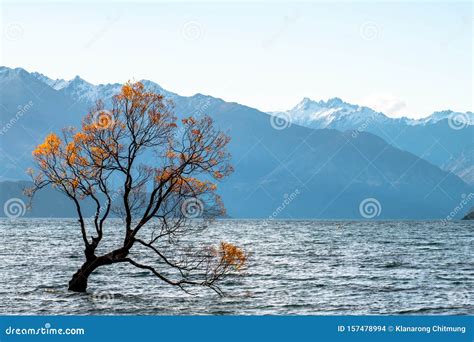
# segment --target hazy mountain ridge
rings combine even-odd
[[[469,183],[474,184],[472,173],[474,148],[474,112],[455,112],[450,110],[438,111],[425,118],[420,119],[398,118],[389,118],[384,114],[367,107],[350,104],[338,98],[333,98],[326,101],[314,101],[305,97],[301,102],[291,109],[285,112],[270,112],[271,115],[278,116],[290,122],[314,129],[331,128],[343,131],[366,131],[378,135],[394,146],[413,153],[448,171],[455,173]]]
[[[427,160],[443,169],[454,173],[470,184],[474,186],[474,177],[472,173],[474,166],[472,162],[474,151],[474,113],[470,112],[461,113],[448,110],[438,111],[425,118],[420,119],[398,118],[391,118],[368,107],[348,103],[337,97],[324,101],[314,101],[306,97],[293,108],[286,112],[273,112],[268,114],[284,117],[292,123],[311,128],[319,129],[330,128],[339,130],[343,132],[350,130],[365,131],[378,135],[391,144],[403,150],[409,151],[422,158]],[[121,84],[106,84],[94,85],[82,79],[78,76],[69,81],[61,80],[52,80],[43,75],[39,74],[42,81],[54,85],[60,84],[56,88],[74,100],[91,105],[98,99],[109,99],[120,90]],[[176,102],[180,101],[181,97],[174,93],[167,91],[152,81],[142,80],[146,87],[151,88]],[[460,130],[453,129],[448,121],[456,116],[465,121],[466,126]],[[194,101],[193,97],[188,97],[188,101]],[[204,103],[195,107],[206,107]]]
[[[474,125],[474,113],[469,111],[465,112],[457,112],[449,110],[436,111],[427,117],[418,119],[411,119],[406,117],[396,118],[391,118],[380,112],[374,110],[366,106],[362,106],[348,103],[337,97],[326,100],[315,101],[306,97],[289,111],[283,111],[271,112],[268,114],[277,115],[283,115],[290,119],[292,123],[314,126],[311,128],[330,128],[333,123],[343,118],[346,120],[338,122],[347,125],[346,129],[356,123],[360,123],[370,119],[378,122],[406,124],[407,125],[423,125],[434,124],[442,120],[446,120],[455,115],[460,115],[467,119],[466,125]]]
[[[275,129],[272,117],[253,108],[200,94],[185,97],[166,91],[153,82],[144,81],[147,87],[158,89],[174,101],[177,116],[193,115],[198,116],[207,114],[214,118],[216,124],[229,133],[232,139],[229,146],[236,172],[218,187],[226,205],[230,217],[272,218],[362,218],[358,205],[366,198],[376,198],[382,206],[378,218],[443,218],[456,206],[463,194],[470,192],[472,188],[458,178],[411,154],[388,145],[384,140],[372,134],[360,131],[355,138],[352,131],[346,133],[333,129],[312,129],[293,124],[283,129]],[[33,100],[34,106],[26,113],[0,137],[2,147],[0,173],[3,179],[25,179],[24,171],[31,163],[30,150],[50,131],[59,131],[63,126],[78,125],[92,103],[99,97],[106,99],[118,89],[118,85],[93,85],[79,78],[69,81],[50,81],[46,78],[22,70],[1,68],[0,75],[1,102],[6,111],[2,111],[2,125],[9,121],[19,105]],[[299,194],[275,217],[274,213],[297,189]],[[51,198],[50,206],[54,206],[57,199]],[[27,135],[26,131],[34,131],[34,135]],[[50,216],[46,211],[43,216]]]

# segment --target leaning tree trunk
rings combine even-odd
[[[71,278],[68,289],[75,292],[84,292],[87,290],[88,278],[98,267],[112,264],[124,258],[128,255],[130,249],[134,242],[129,243],[127,239],[125,247],[122,247],[107,254],[97,257],[94,253],[96,245],[91,248],[90,249],[86,248],[85,253],[86,257],[86,261]]]
[[[71,291],[80,292],[85,292],[87,288],[88,278],[92,272],[100,266],[106,264],[99,258],[94,258],[94,259],[86,261],[71,278],[68,289]]]

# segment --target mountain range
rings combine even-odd
[[[453,172],[469,184],[474,185],[474,112],[456,112],[449,110],[435,112],[426,118],[415,120],[404,117],[400,118],[390,118],[383,114],[367,107],[347,103],[338,98],[333,98],[326,101],[315,101],[305,98],[293,108],[284,112],[268,113],[283,118],[293,123],[307,127],[317,129],[333,128],[342,131],[355,130],[355,136],[360,131],[370,132],[382,138],[390,144],[400,149],[408,151],[438,166],[444,170]]]
[[[447,217],[465,196],[473,190],[472,172],[473,130],[472,121],[466,122],[461,129],[451,127],[453,114],[472,119],[472,113],[438,112],[423,120],[392,119],[369,108],[349,104],[337,98],[318,102],[306,98],[291,110],[277,113],[265,113],[254,108],[206,95],[182,96],[164,89],[152,81],[142,80],[145,86],[163,94],[174,102],[176,115],[180,117],[210,115],[219,127],[232,136],[229,149],[232,154],[235,172],[218,186],[230,217],[238,218],[301,219],[361,219],[371,217],[375,219],[438,219]],[[13,197],[23,198],[21,192],[26,177],[25,169],[31,165],[31,151],[50,131],[58,131],[65,126],[77,126],[88,109],[99,98],[107,102],[119,91],[121,84],[94,85],[78,77],[68,81],[51,79],[39,73],[32,73],[20,68],[0,67],[0,149],[0,200],[4,202]],[[25,216],[54,216],[69,215],[69,210],[55,210],[65,205],[63,199],[52,191],[44,194],[39,208],[33,202],[33,210],[25,212]],[[371,200],[377,207],[374,215],[364,213],[361,205]],[[456,214],[456,218],[461,218],[468,208]]]

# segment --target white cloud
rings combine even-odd
[[[373,93],[364,98],[359,101],[360,104],[371,108],[375,110],[383,113],[390,117],[396,117],[407,116],[407,106],[405,102],[401,99],[391,94],[385,93]]]

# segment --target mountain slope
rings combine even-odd
[[[221,127],[229,129],[232,137],[230,148],[234,158],[238,160],[235,174],[228,180],[229,186],[222,189],[229,199],[246,199],[257,205],[241,207],[241,203],[234,203],[242,215],[253,217],[262,206],[268,206],[267,212],[280,206],[285,200],[284,194],[290,195],[298,188],[299,194],[289,205],[294,211],[291,215],[298,218],[360,217],[358,204],[366,198],[377,198],[383,208],[381,217],[392,218],[434,218],[446,211],[445,205],[456,205],[462,194],[470,190],[458,177],[447,173],[410,153],[401,151],[387,144],[381,139],[369,133],[360,133],[357,139],[353,138],[351,132],[345,133],[335,130],[310,130],[294,125],[282,130],[275,130],[271,124],[271,119],[254,109],[236,104],[228,103],[199,95],[177,101],[179,112],[189,113],[203,107],[214,116]]]
[[[453,172],[470,184],[474,184],[472,173],[472,157],[474,153],[474,116],[472,112],[461,113],[450,111],[444,111],[436,112],[424,119],[415,120],[404,118],[390,118],[367,107],[359,106],[347,103],[338,98],[331,99],[327,101],[315,101],[305,98],[293,108],[285,112],[274,112],[269,114],[282,117],[289,121],[306,127],[319,129],[324,128],[333,128],[341,131],[356,130],[355,135],[363,131],[369,132],[377,135],[396,147],[410,152],[429,161],[445,170]]]
[[[0,165],[0,179],[20,179],[25,178],[24,173],[27,167],[31,166],[31,151],[39,142],[43,140],[45,135],[53,130],[58,132],[67,125],[78,125],[87,108],[83,103],[75,101],[57,91],[24,70],[19,68],[15,69],[0,67]]]
[[[207,114],[214,118],[217,125],[228,132],[232,139],[229,148],[232,154],[235,173],[218,186],[231,217],[272,218],[364,218],[359,207],[364,200],[375,198],[379,204],[377,218],[444,218],[457,205],[463,194],[469,193],[473,189],[456,176],[447,172],[412,154],[395,148],[373,134],[360,132],[355,139],[350,131],[346,133],[332,129],[312,129],[293,124],[286,128],[277,126],[270,115],[249,107],[199,94],[189,97],[184,97],[162,90],[174,100],[177,116],[198,116]],[[58,90],[34,76],[25,72],[21,80],[0,77],[0,85],[7,88],[14,84],[26,86],[41,84],[46,87],[41,100],[49,106],[38,106],[35,115],[40,122],[50,121],[55,131],[65,125],[77,124],[89,105],[94,99],[83,94],[96,94],[100,97],[109,97],[111,93],[107,86],[90,85],[86,82],[69,82]],[[10,149],[13,141],[21,141],[23,132],[21,126],[34,130],[29,121],[21,118],[8,132],[7,139],[2,140],[2,149]],[[28,100],[26,89],[20,88],[14,103],[9,97],[1,97],[2,104],[15,108],[17,104]],[[25,155],[24,163],[29,164],[31,147],[23,144],[16,152]],[[16,179],[24,178],[23,173],[16,169],[8,175],[16,174]],[[76,111],[65,111],[65,107],[73,104]],[[146,85],[157,87],[153,82]]]

